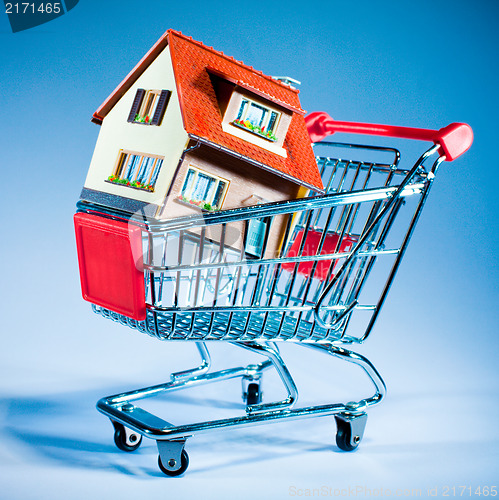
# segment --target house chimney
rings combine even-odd
[[[294,88],[297,86],[301,85],[301,82],[297,80],[287,76],[274,76],[271,78],[281,81],[281,82]]]

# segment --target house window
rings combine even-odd
[[[199,207],[205,210],[213,211],[221,208],[224,199],[229,185],[229,181],[207,173],[189,165],[179,198],[183,201]]]
[[[239,108],[236,119],[232,123],[232,124],[245,129],[269,140],[274,142],[277,140],[275,133],[280,115],[281,114],[260,104],[247,99],[243,99]]]
[[[148,125],[160,125],[167,107],[171,92],[167,90],[153,90],[137,89],[137,91],[128,118],[128,123],[138,123]]]
[[[162,165],[163,157],[159,156],[145,154],[122,150],[119,155],[117,163],[113,174],[107,180],[112,183],[153,192],[154,188],[156,182]]]

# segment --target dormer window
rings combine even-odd
[[[247,130],[257,135],[273,142],[277,140],[275,133],[280,117],[280,113],[277,112],[266,107],[259,103],[254,102],[248,99],[244,98],[241,102],[236,119],[231,123],[234,125]]]
[[[291,120],[294,112],[264,96],[259,96],[256,91],[252,92],[235,86],[222,116],[222,130],[247,142],[285,158],[287,157],[287,151],[283,147]]]
[[[130,123],[136,123],[148,125],[160,125],[165,112],[171,92],[167,90],[155,90],[137,89],[136,94],[127,121]]]

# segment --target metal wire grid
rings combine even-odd
[[[418,216],[431,180],[422,164],[437,150],[432,147],[410,171],[399,168],[400,153],[391,148],[325,143],[328,148],[371,155],[382,153],[393,155],[392,162],[355,161],[326,156],[317,158],[327,195],[285,202],[273,203],[159,222],[149,221],[144,225],[143,242],[147,311],[146,321],[139,322],[94,305],[94,312],[164,340],[225,340],[229,341],[270,340],[362,342],[370,333]],[[260,255],[248,254],[247,247],[250,225],[253,220],[265,223]],[[278,231],[284,219],[285,225],[280,252],[269,256],[267,249],[270,235]],[[381,265],[381,273],[375,274],[376,263],[391,258],[389,265]],[[375,290],[366,286],[367,278],[376,274]],[[309,240],[312,233],[320,235],[311,247]],[[345,249],[345,241],[351,241],[353,248]],[[357,315],[363,315],[365,320],[355,323]]]

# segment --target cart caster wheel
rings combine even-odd
[[[166,475],[172,477],[178,476],[182,474],[187,470],[189,463],[189,458],[187,452],[184,450],[182,450],[181,459],[181,465],[179,469],[173,471],[166,468],[163,464],[160,456],[158,456],[158,464],[161,471]],[[173,460],[171,466],[174,466],[174,460]]]
[[[367,413],[354,418],[344,418],[341,416],[335,416],[337,426],[336,443],[341,450],[349,452],[355,450],[361,442],[367,419]]]
[[[336,435],[336,443],[339,448],[344,451],[351,451],[355,450],[360,442],[360,437],[356,435],[352,441],[352,432],[351,425],[346,423],[338,425],[338,429]]]
[[[117,447],[121,450],[126,452],[130,452],[134,451],[140,447],[142,440],[142,436],[136,433],[130,432],[128,436],[125,428],[122,424],[113,423],[115,430],[114,437],[114,441]]]
[[[262,401],[262,395],[260,391],[260,387],[258,383],[250,383],[247,388],[246,403],[248,405],[253,405],[260,404]]]

